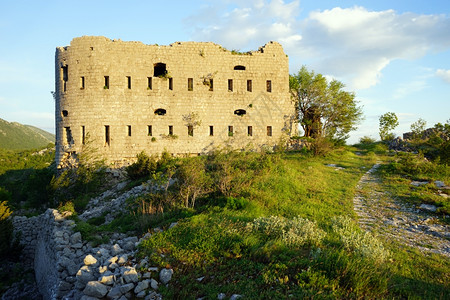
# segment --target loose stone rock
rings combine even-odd
[[[106,295],[108,291],[108,287],[97,281],[92,281],[88,282],[83,292],[86,295],[94,297],[101,298]]]
[[[171,279],[173,274],[173,270],[171,269],[167,269],[165,268],[161,270],[159,276],[160,280],[163,284],[167,284]]]

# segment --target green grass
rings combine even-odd
[[[352,203],[356,185],[360,178],[377,159],[373,154],[359,156],[348,150],[339,150],[325,157],[311,157],[296,153],[274,154],[266,165],[269,171],[260,171],[253,175],[252,183],[239,191],[235,198],[217,197],[212,194],[201,200],[193,215],[180,220],[176,227],[154,235],[140,246],[140,255],[149,257],[152,262],[162,267],[169,266],[175,270],[173,287],[160,289],[164,296],[170,298],[194,299],[198,297],[216,298],[220,292],[230,295],[234,293],[243,294],[246,299],[263,299],[315,297],[326,298],[381,298],[390,296],[390,286],[394,277],[384,255],[378,260],[372,257],[380,254],[374,250],[372,256],[363,256],[358,247],[378,249],[379,241],[351,234],[345,239],[340,237],[344,233],[335,231],[331,225],[335,216],[349,216],[355,219]],[[289,227],[275,227],[283,234],[263,234],[248,229],[255,218],[277,216],[279,220],[291,220],[298,216],[317,223],[317,228],[309,230],[326,232],[325,238],[301,244],[291,243]],[[336,164],[343,169],[336,170],[327,164]],[[360,232],[354,224],[349,232]],[[350,236],[356,240],[348,245]],[[307,232],[305,227],[295,232]],[[198,277],[205,277],[202,281],[197,281]],[[235,199],[241,199],[238,206]],[[246,172],[244,167],[241,172]]]

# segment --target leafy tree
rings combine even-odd
[[[399,125],[398,118],[395,113],[391,112],[388,112],[380,116],[379,121],[379,131],[380,137],[382,141],[388,140],[392,140],[395,136],[390,132],[393,130]]]
[[[416,139],[420,139],[422,135],[425,130],[426,125],[426,121],[424,119],[420,118],[416,121],[417,122],[412,123],[410,127],[413,134],[413,138]]]
[[[348,92],[343,90],[344,84],[336,80],[329,81],[321,74],[317,74],[313,71],[308,71],[304,65],[296,75],[291,75],[289,82],[291,96],[295,103],[299,120],[304,132],[304,137],[325,137],[337,141],[344,141],[349,137],[348,133],[356,128],[356,126],[362,118],[362,112],[361,107],[357,106],[354,93]]]

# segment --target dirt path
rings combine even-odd
[[[450,226],[437,224],[437,219],[428,213],[421,210],[410,204],[400,202],[383,190],[380,179],[376,176],[375,172],[380,165],[378,162],[368,171],[361,178],[357,186],[357,191],[353,201],[355,211],[359,217],[359,222],[361,227],[366,230],[373,231],[383,236],[388,239],[397,241],[412,247],[418,248],[421,252],[432,252],[441,254],[450,257]]]

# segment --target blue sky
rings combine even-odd
[[[296,73],[302,65],[344,83],[348,91],[353,91],[363,108],[365,119],[351,136],[348,143],[356,143],[361,136],[369,136],[378,139],[378,117],[387,112],[396,112],[401,125],[395,130],[397,134],[408,131],[412,123],[422,117],[430,127],[438,122],[445,123],[450,117],[450,5],[448,0],[397,0],[393,1],[307,0],[293,1],[283,0],[245,0],[137,1],[94,0],[86,1],[27,1],[4,1],[0,6],[0,118],[36,126],[54,132],[54,103],[50,92],[54,90],[54,53],[56,47],[69,45],[72,38],[84,35],[99,35],[126,41],[141,41],[147,44],[168,44],[178,41],[213,41],[229,49],[254,50],[271,40],[280,41],[290,59],[290,74]]]

